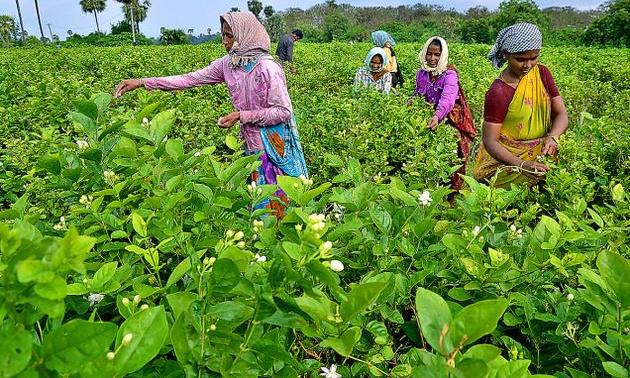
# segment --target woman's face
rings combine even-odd
[[[231,28],[227,22],[223,22],[222,25],[222,42],[227,52],[230,52],[232,48],[235,41],[235,38],[233,32]]]
[[[532,68],[538,64],[540,50],[529,50],[529,51],[514,53],[504,53],[510,70],[515,74],[520,77],[526,75]]]
[[[383,61],[382,57],[379,55],[374,55],[371,60],[370,63],[370,69],[373,71],[378,71],[381,69]]]
[[[427,49],[426,57],[425,60],[429,67],[433,68],[437,67],[442,51],[441,47],[431,43]]]

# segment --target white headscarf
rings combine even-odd
[[[420,53],[419,52],[418,58],[420,61],[422,68],[433,76],[439,76],[447,70],[448,60],[448,46],[445,40],[438,36],[433,36],[428,39],[425,43]],[[426,56],[428,48],[434,40],[438,40],[441,44],[441,53],[440,58],[436,67],[430,67],[426,61]]]

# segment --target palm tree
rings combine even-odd
[[[23,44],[25,40],[25,35],[23,25],[23,21],[20,7],[19,0],[16,0],[16,3],[18,14],[20,25],[21,35],[21,40]]]
[[[36,10],[39,26],[41,36],[41,40],[44,41],[45,41],[46,38],[45,38],[41,21],[41,18],[38,4],[38,0],[34,0]]]
[[[144,0],[141,5],[138,0],[114,0],[123,4],[123,12],[125,15],[125,20],[127,20],[131,26],[133,39],[133,43],[136,44],[136,39],[135,35],[137,30],[139,34],[139,23],[145,20],[147,16],[148,10],[151,4],[149,0]]]
[[[93,13],[95,18],[97,31],[99,34],[100,32],[97,16],[97,13],[105,10],[106,6],[106,0],[80,0],[80,4],[84,13]]]
[[[15,22],[13,18],[9,16],[5,15],[0,15],[0,40],[5,47],[9,46],[12,39],[12,35],[14,34],[15,30]]]

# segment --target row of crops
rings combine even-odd
[[[242,155],[238,131],[217,129],[216,119],[233,110],[223,86],[203,87],[175,93],[136,91],[114,100],[109,94],[122,78],[169,75],[199,69],[223,53],[219,46],[4,50],[0,62],[0,376],[141,377],[294,376],[399,377],[513,377],[550,376],[578,378],[600,376],[627,377],[630,358],[629,164],[630,138],[630,51],[626,49],[565,48],[543,49],[541,60],[551,69],[569,110],[570,126],[544,185],[532,188],[495,189],[466,177],[467,186],[451,207],[448,201],[448,177],[458,167],[453,131],[444,126],[431,133],[424,127],[432,109],[419,101],[405,106],[414,82],[418,46],[401,44],[396,51],[408,83],[398,94],[388,96],[352,89],[353,72],[362,63],[367,44],[296,44],[297,72],[287,80],[312,181],[286,177],[278,182],[293,201],[288,215],[280,221],[254,210],[253,205],[277,190],[272,186],[248,187],[245,180],[257,164],[255,157]],[[498,74],[484,58],[487,45],[451,45],[450,52],[478,122],[486,90]]]

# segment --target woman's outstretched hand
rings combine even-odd
[[[132,91],[142,86],[142,83],[140,79],[127,79],[122,81],[117,85],[117,86],[114,92],[114,98],[118,98],[120,97],[125,93],[129,91]]]
[[[428,128],[433,131],[438,127],[439,121],[439,120],[437,116],[433,116],[427,123],[427,128]]]
[[[233,126],[237,121],[240,121],[240,112],[236,111],[236,112],[229,113],[229,114],[225,116],[218,119],[218,126],[221,128],[229,128]]]

